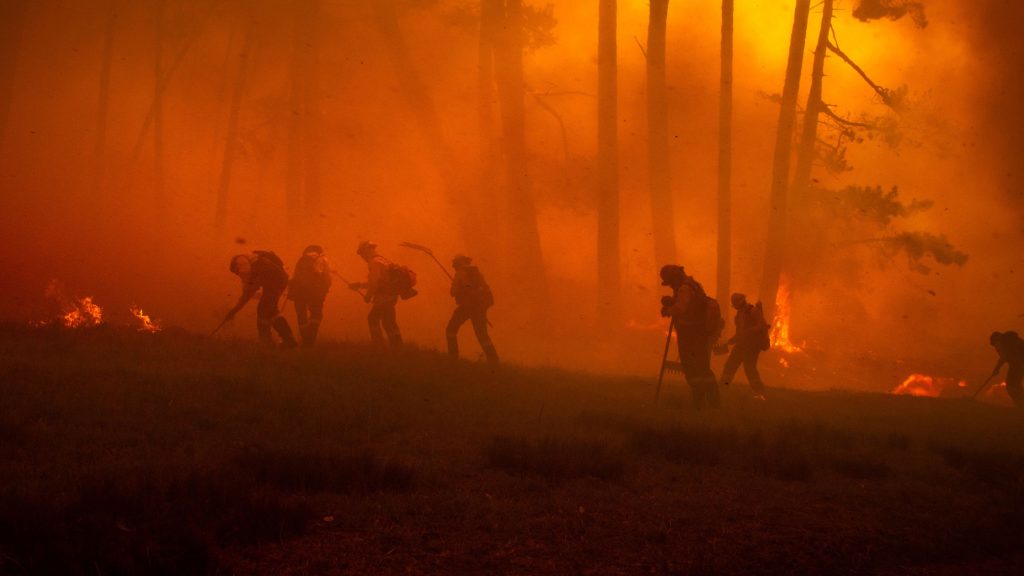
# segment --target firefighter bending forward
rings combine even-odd
[[[372,305],[368,318],[369,329],[373,343],[381,347],[385,346],[385,333],[391,348],[402,348],[403,341],[396,317],[396,307],[399,296],[398,291],[389,277],[391,263],[377,253],[377,244],[370,241],[363,241],[358,246],[357,253],[368,264],[368,281],[349,284],[350,288],[354,290],[367,289],[363,299]]]
[[[472,265],[470,256],[458,255],[451,261],[455,270],[450,293],[455,299],[457,305],[446,328],[446,334],[449,354],[456,359],[459,355],[458,331],[467,320],[471,322],[475,334],[488,361],[492,364],[498,364],[497,353],[488,333],[487,309],[493,305],[493,295],[488,285],[477,267]]]
[[[272,329],[278,332],[285,347],[294,348],[297,344],[287,320],[280,313],[279,304],[281,297],[288,285],[288,275],[284,268],[283,263],[273,252],[256,251],[251,254],[241,254],[232,258],[229,269],[242,280],[242,293],[237,303],[227,314],[225,320],[231,320],[248,302],[258,291],[262,291],[257,308],[257,328],[260,341],[266,345],[273,346]]]
[[[662,298],[661,316],[671,316],[676,330],[680,361],[686,379],[691,388],[694,409],[699,409],[707,405],[718,407],[719,397],[716,379],[710,365],[711,349],[708,337],[706,295],[700,284],[694,279],[686,274],[683,266],[667,265],[660,270],[662,285],[672,287],[673,295]]]

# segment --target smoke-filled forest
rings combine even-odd
[[[1010,400],[1024,363],[989,336],[1022,328],[1024,102],[1022,5],[996,0],[4,0],[0,5],[0,331],[3,383],[0,573],[577,573],[1012,572],[1019,568],[1024,474],[1020,419]],[[721,409],[692,411],[681,319],[679,288],[664,280],[664,265],[680,265],[720,307],[724,343],[734,332],[733,292],[763,311],[767,342],[759,364],[768,392],[720,377]],[[275,350],[264,302],[245,305],[258,251],[273,251],[295,275],[312,246],[331,281],[315,345],[293,307],[298,288],[272,293],[305,350]],[[374,255],[413,270],[416,288],[393,298],[405,349],[377,345]],[[463,317],[460,364],[448,358],[460,275],[471,263],[486,279],[493,305]],[[939,523],[946,532],[932,543],[910,533]],[[722,375],[725,350],[715,348],[710,368]]]
[[[446,279],[426,256],[400,248],[401,241],[428,245],[446,265],[455,253],[470,254],[488,277],[497,299],[491,315],[512,360],[579,367],[644,369],[637,357],[662,327],[657,311],[659,266],[678,261],[714,296],[736,291],[773,305],[780,278],[791,286],[792,337],[833,354],[898,351],[908,359],[983,354],[985,333],[1011,327],[1021,313],[1015,269],[1020,236],[1016,163],[1021,131],[1014,110],[1021,94],[1012,70],[1020,45],[1003,2],[835,2],[824,37],[821,6],[804,7],[802,41],[793,46],[794,4],[780,1],[747,1],[735,7],[729,54],[723,53],[719,2],[677,2],[652,14],[648,1],[618,2],[617,18],[601,23],[599,3],[553,2],[504,5],[465,1],[303,2],[246,1],[60,2],[5,2],[1,101],[4,317],[19,321],[46,320],[53,305],[46,286],[57,280],[68,299],[91,296],[114,320],[134,304],[165,324],[203,331],[214,327],[237,296],[237,279],[226,271],[231,255],[255,249],[274,250],[290,264],[306,244],[321,244],[335,269],[347,277],[366,276],[355,247],[362,239],[378,242],[382,255],[418,270],[422,294],[398,312],[408,338],[424,346],[441,346],[449,302]],[[365,339],[362,302],[338,289],[327,300],[323,334],[337,339]],[[723,133],[722,101],[731,113]]]

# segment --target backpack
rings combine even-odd
[[[478,306],[484,309],[489,308],[494,305],[494,299],[492,291],[478,268],[474,266],[470,266],[463,273],[462,277],[456,274],[456,279],[462,278],[462,284],[459,287],[459,295],[457,301],[460,305],[464,303],[474,307]]]
[[[283,260],[272,251],[255,250],[253,252],[257,257],[269,260],[275,264],[282,269],[286,268]]]
[[[286,287],[289,282],[288,273],[286,270],[283,260],[272,251],[267,251],[257,250],[252,252],[257,256],[257,260],[268,264],[268,268],[273,271],[275,284],[280,284],[282,288]]]
[[[687,278],[683,283],[692,289],[698,298],[704,300],[703,313],[701,313],[699,308],[695,310],[692,320],[694,325],[701,325],[709,338],[713,341],[717,341],[724,330],[725,322],[721,312],[720,306],[717,300],[707,295],[702,286],[696,281],[691,278]]]
[[[756,318],[761,320],[760,321],[762,328],[758,336],[759,349],[763,351],[769,350],[771,346],[770,331],[770,326],[765,317],[762,303],[759,301],[754,305]]]
[[[393,263],[389,263],[387,272],[388,284],[403,300],[411,298],[419,293],[413,288],[416,284],[417,278],[416,272],[406,266]]]
[[[712,342],[717,342],[724,330],[725,326],[725,321],[719,304],[716,298],[705,295],[705,311],[706,315],[705,326],[708,335]]]

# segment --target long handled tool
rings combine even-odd
[[[990,383],[998,374],[993,374],[988,377],[976,391],[971,395],[971,399],[975,399],[983,390],[987,388]]]
[[[224,326],[229,322],[230,322],[231,318],[226,318],[210,333],[209,337],[212,337],[218,333],[220,329]]]
[[[657,384],[655,401],[657,401],[660,395],[660,391],[664,376],[665,371],[682,373],[682,366],[681,362],[673,362],[668,360],[668,355],[672,339],[674,325],[674,321],[670,318],[669,328],[665,346]]]
[[[353,283],[349,281],[339,273],[332,269],[330,272],[336,276],[350,288],[357,292],[365,298],[366,294],[361,290],[352,288]]]
[[[423,252],[432,258],[438,265],[449,279],[450,280],[454,280],[453,276],[443,264],[437,259],[432,250],[425,246],[409,242],[401,242],[400,246]]]

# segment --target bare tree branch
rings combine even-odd
[[[645,60],[647,59],[647,53],[646,49],[642,44],[639,39],[635,36],[634,35],[634,39],[638,46]]]
[[[828,105],[823,105],[820,111],[836,122],[844,126],[864,128],[867,129],[873,129],[877,127],[868,123],[851,121],[841,117],[834,112]]]
[[[897,109],[895,101],[892,95],[892,91],[876,84],[866,73],[862,68],[861,68],[833,42],[828,42],[828,49],[837,55],[860,75],[865,81],[879,96],[884,104],[895,110]]]

